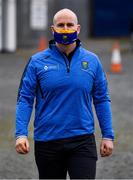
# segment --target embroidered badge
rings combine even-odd
[[[67,42],[68,39],[66,35],[63,36],[63,41],[66,42]]]
[[[82,61],[81,63],[82,69],[87,70],[88,68],[88,62],[86,61]]]

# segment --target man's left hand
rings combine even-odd
[[[114,147],[113,141],[111,140],[106,139],[102,139],[100,146],[100,151],[101,157],[105,157],[111,155]]]

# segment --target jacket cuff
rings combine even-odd
[[[21,136],[17,136],[16,139],[16,140],[20,138],[27,138],[27,136],[25,135],[19,135]]]
[[[107,140],[114,141],[114,139],[108,138],[103,138],[101,139]]]

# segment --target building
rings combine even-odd
[[[14,52],[18,48],[36,48],[40,37],[45,36],[49,40],[51,37],[50,30],[50,26],[52,23],[52,17],[59,9],[64,8],[69,8],[73,10],[77,15],[82,28],[81,29],[80,39],[86,39],[90,37],[113,37],[130,36],[130,32],[131,20],[133,16],[133,0],[109,0],[111,1],[103,0],[43,0],[0,0],[0,51],[5,51]]]

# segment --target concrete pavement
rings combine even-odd
[[[133,116],[132,118],[133,109],[133,53],[129,51],[129,43],[122,44],[122,60],[123,72],[120,74],[112,74],[110,70],[111,47],[114,41],[112,40],[105,40],[103,43],[103,40],[91,40],[83,43],[88,49],[97,53],[100,57],[106,72],[108,76],[109,86],[112,101],[113,119],[113,123],[116,135],[114,154],[110,157],[106,158],[102,158],[99,156],[97,171],[97,178],[112,179],[133,179],[133,173],[132,169],[133,165],[133,145],[132,141],[133,133]],[[18,87],[22,72],[24,67],[27,62],[30,55],[37,50],[19,50],[14,54],[0,54],[0,123],[1,121],[0,130],[0,179],[6,179],[10,178],[14,179],[27,178],[34,179],[38,177],[38,175],[34,159],[32,133],[30,133],[31,151],[28,155],[25,156],[17,154],[14,149],[14,145],[15,111],[15,107]],[[96,129],[97,145],[99,149],[100,137],[100,132],[97,122],[96,124]],[[29,128],[32,129],[32,124]]]

